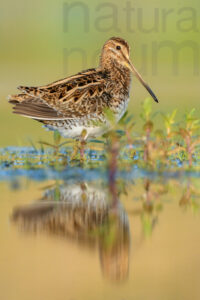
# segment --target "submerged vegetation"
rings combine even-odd
[[[57,170],[62,170],[68,167],[80,166],[82,168],[109,168],[109,177],[112,182],[117,170],[125,170],[131,167],[138,168],[142,170],[160,172],[181,170],[200,171],[200,121],[197,117],[194,109],[187,113],[179,123],[176,119],[177,109],[170,114],[152,113],[152,101],[148,97],[144,102],[142,106],[141,118],[143,123],[142,128],[142,133],[136,133],[133,115],[126,113],[119,123],[115,124],[113,116],[110,111],[106,111],[107,118],[111,125],[112,130],[100,139],[90,140],[85,145],[84,138],[85,132],[82,133],[82,137],[80,142],[76,142],[72,140],[61,141],[61,137],[58,132],[54,132],[54,137],[52,145],[40,140],[37,146],[32,143],[30,148],[23,148],[11,147],[0,149],[0,168],[5,170],[10,168],[15,169],[30,169],[53,168]],[[155,124],[158,116],[162,119],[161,125],[157,128]]]

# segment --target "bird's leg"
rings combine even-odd
[[[75,160],[79,149],[78,140],[76,139],[74,143],[74,147],[73,152],[71,156],[71,160]]]
[[[86,143],[87,131],[84,129],[81,134],[80,141],[80,161],[82,162],[84,161],[85,147]]]

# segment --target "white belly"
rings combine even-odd
[[[67,129],[63,128],[64,129],[58,129],[58,130],[63,137],[68,138],[79,138],[84,130],[86,131],[86,135],[85,139],[90,138],[94,138],[100,136],[108,130],[104,126],[100,127],[95,127],[81,126],[77,125],[71,129]]]
[[[108,123],[103,117],[102,120],[102,125],[96,126],[91,122],[91,124],[87,123],[86,119],[74,120],[70,121],[70,124],[66,124],[65,121],[61,122],[56,122],[58,123],[53,126],[48,126],[50,125],[44,126],[46,127],[50,130],[57,130],[63,137],[67,138],[71,138],[75,139],[80,137],[84,129],[87,133],[85,139],[90,138],[94,138],[103,135],[103,134],[111,129],[111,124]],[[122,117],[126,111],[128,105],[129,99],[126,100],[119,105],[115,111],[116,117],[116,122],[118,122]]]

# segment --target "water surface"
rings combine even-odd
[[[8,300],[37,299],[121,299],[199,299],[200,295],[199,285],[200,267],[199,253],[200,249],[200,221],[199,200],[200,192],[199,179],[191,178],[167,179],[151,178],[126,179],[118,179],[116,186],[118,197],[113,197],[110,193],[105,178],[82,180],[78,178],[64,180],[58,179],[51,178],[40,181],[25,177],[0,182],[1,197],[0,206],[0,242],[1,246],[0,259],[0,298]]]

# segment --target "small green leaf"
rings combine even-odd
[[[54,130],[54,143],[57,145],[60,143],[61,137],[60,133],[56,130],[55,132]]]

